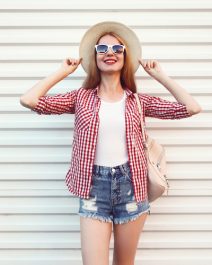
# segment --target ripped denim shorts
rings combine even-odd
[[[150,205],[148,200],[140,202],[136,202],[134,195],[133,183],[132,183],[130,167],[128,161],[124,164],[112,167],[95,165],[93,167],[93,172],[91,190],[89,195],[89,199],[79,198],[79,208],[78,215],[80,216],[93,218],[105,222],[113,222],[116,224],[120,224],[137,219],[140,215],[146,212],[150,213]]]

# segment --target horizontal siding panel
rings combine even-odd
[[[39,179],[39,174],[36,175],[38,175],[38,179],[34,180],[25,180],[21,177],[20,180],[7,181],[8,180],[1,180],[1,190],[7,190],[8,194],[17,189],[19,192],[23,191],[23,192],[28,190],[33,192],[34,191],[39,190],[43,191],[43,194],[46,190],[46,192],[51,191],[54,196],[58,196],[62,195],[62,196],[66,197],[70,205],[70,197],[69,199],[67,195],[68,195],[67,188],[64,182],[65,174],[61,174],[59,181],[58,179],[52,180],[54,179],[48,179],[48,177],[43,177],[43,179],[41,175]],[[0,199],[0,204],[4,204]],[[67,169],[67,166],[64,166],[64,169]],[[23,204],[25,200],[25,198],[24,197],[23,200]],[[63,191],[63,193],[59,192]],[[59,174],[58,172],[57,177]],[[30,195],[30,193],[27,194]],[[59,193],[57,194],[58,191]]]
[[[9,164],[0,163],[0,173],[1,171],[0,179],[5,180],[29,180],[29,182],[32,180],[64,180],[64,177],[69,167],[69,161],[66,163],[40,163],[42,164],[17,162],[15,163],[9,162]],[[186,167],[184,161],[176,163],[168,161],[167,168],[169,179],[182,180],[190,180],[188,179],[195,180],[195,179],[202,180],[210,180],[211,178],[212,167],[212,163],[206,163],[202,162],[196,163],[194,162],[186,163]],[[22,191],[16,190],[11,191],[20,193]],[[39,194],[39,190],[35,190],[36,194]],[[1,194],[5,191],[2,189]],[[23,190],[24,193],[28,191]],[[8,171],[8,167],[11,169]],[[10,195],[13,196],[13,194]]]
[[[0,63],[0,66],[2,70],[0,77],[28,77],[36,77],[43,78],[43,76],[48,75],[55,71],[56,71],[61,67],[62,59],[61,62],[55,63],[41,63],[43,64],[37,63],[22,63],[21,66],[17,68],[17,63]],[[211,75],[209,71],[212,65],[212,62],[199,62],[194,65],[194,64],[189,62],[187,63],[182,63],[178,62],[174,63],[164,62],[162,68],[166,71],[168,75],[172,75],[191,76],[189,77],[196,76],[202,76],[206,77]],[[85,77],[86,75],[81,65],[80,65],[74,73],[69,77]],[[141,75],[141,69],[142,71],[142,77],[148,75],[143,69],[141,65],[136,73],[137,78]],[[193,72],[191,69],[192,64],[193,64]],[[25,70],[25,72],[22,71]]]
[[[61,255],[61,261],[60,259],[56,258],[56,259],[50,254],[49,253],[48,258],[41,258],[38,260],[37,258],[32,260],[32,258],[17,258],[16,263],[18,265],[28,265],[30,261],[30,265],[35,265],[39,263],[37,262],[41,262],[41,264],[50,265],[57,265],[59,260],[60,264],[63,265],[68,265],[72,264],[77,265],[82,265],[82,260],[78,257],[73,257],[72,259],[73,254],[69,253],[68,258],[65,257],[67,256]],[[158,265],[170,265],[170,261],[173,265],[180,265],[181,262],[182,264],[182,259],[178,258],[176,254],[176,256],[171,258],[170,260],[168,256],[167,259],[160,257],[159,259],[157,258],[152,258],[150,253],[149,257],[148,255],[143,257],[143,255],[137,258],[136,259],[134,264],[136,265],[140,265],[142,261],[142,265],[153,265],[157,262]],[[186,265],[199,265],[199,262],[203,261],[202,260],[202,258],[197,259],[192,257],[187,258],[186,256]],[[212,259],[212,258],[208,257],[204,257],[204,254],[202,254],[204,262],[204,265],[211,265]],[[1,259],[4,265],[12,265],[14,264],[14,260],[8,259]],[[111,250],[111,252],[109,262],[112,262],[112,257],[113,255]],[[33,257],[33,254],[28,255]],[[80,255],[80,252],[78,252],[78,255]],[[163,253],[164,256],[167,253]],[[36,255],[35,252],[34,255]]]
[[[153,0],[145,1],[141,3],[136,1],[130,2],[122,2],[120,7],[120,3],[110,0],[106,2],[100,2],[92,0],[88,2],[80,0],[78,1],[72,2],[66,0],[62,0],[59,2],[56,0],[48,0],[40,2],[30,2],[26,0],[19,0],[16,2],[14,2],[12,6],[8,2],[0,1],[0,8],[3,10],[18,10],[23,9],[23,10],[27,9],[28,11],[33,10],[39,9],[46,10],[54,10],[54,9],[58,10],[62,9],[63,10],[68,10],[66,9],[73,10],[78,9],[81,11],[86,10],[88,13],[90,9],[97,9],[101,11],[105,9],[118,9],[118,11],[125,10],[123,9],[138,10],[148,9],[152,10],[157,9],[157,10],[164,9],[187,9],[191,10],[212,9],[212,3],[207,0],[202,0],[201,2],[197,0],[190,1],[176,0],[171,1],[165,0],[159,0],[161,1]]]
[[[171,190],[190,190],[207,190],[211,192],[212,192],[212,180],[204,180],[198,179],[200,180],[169,180],[170,182]]]
[[[117,18],[117,11],[113,11],[105,12],[104,10],[97,12],[99,13],[93,11],[86,13],[86,16],[83,16],[81,11],[75,12],[43,12],[41,13],[27,12],[21,13],[23,12],[16,13],[15,18],[13,13],[6,12],[1,14],[0,22],[1,27],[29,27],[33,26],[34,27],[38,26],[42,28],[46,26],[57,27],[84,27],[88,24],[95,24],[102,21],[115,20],[125,24],[131,26],[135,25],[135,22],[140,22],[141,27],[149,26],[148,28],[152,26],[156,27],[161,26],[169,27],[172,26],[198,26],[196,27],[205,26],[212,26],[212,18],[210,12],[181,12],[179,16],[179,12],[165,12],[159,11],[154,14],[154,19],[152,16],[152,11],[148,12],[148,11],[133,12],[129,9],[119,13],[119,16]]]
[[[211,237],[212,223],[211,216],[206,214],[196,213],[195,216],[191,214],[177,214],[179,215],[152,213],[148,217],[144,227],[144,235],[140,239],[141,242],[146,242],[155,240],[157,241],[162,240],[166,241],[170,240],[177,241],[186,240],[183,236],[186,230],[188,233],[188,242],[192,237],[194,242],[198,244],[194,237],[198,235],[202,241],[210,241]],[[64,235],[64,240],[75,240],[80,236],[78,233],[80,228],[79,221],[79,217],[77,214],[77,210],[76,208],[72,214],[57,214],[51,215],[47,214],[41,215],[35,215],[31,214],[23,215],[6,215],[1,217],[0,231],[5,232],[12,230],[11,233],[5,234],[1,232],[1,241],[7,239],[8,240],[12,238],[16,239],[16,232],[25,232],[26,240],[31,233],[30,232],[40,231],[43,234],[49,234],[51,239],[51,234],[58,231],[58,236]],[[31,241],[39,237],[39,233],[34,233],[35,238],[31,236]],[[49,239],[46,235],[44,238]],[[74,204],[78,204],[77,200]],[[163,234],[165,236],[159,236]]]
[[[84,29],[74,29],[76,28],[68,29],[17,29],[8,29],[6,32],[4,29],[0,29],[0,43],[5,44],[10,44],[14,43],[19,44],[49,44],[73,44],[78,45],[82,38],[82,37],[90,25]],[[154,29],[149,28],[147,29],[132,28],[139,38],[141,43],[158,43],[183,44],[187,43],[188,44],[211,44],[212,40],[212,29],[202,29],[192,28],[188,29],[186,28],[160,29],[162,28]]]
[[[0,62],[10,62],[17,61],[17,63],[24,63],[25,61],[43,63],[50,60],[52,62],[60,61],[66,57],[78,57],[79,46],[74,44],[61,45],[59,44],[54,46],[48,45],[31,45],[27,47],[23,45],[14,43],[14,44],[5,45],[1,45],[0,54]],[[141,43],[143,55],[145,54],[145,58],[156,58],[161,61],[180,61],[185,62],[192,61],[196,63],[196,61],[210,61],[212,58],[212,50],[210,45],[204,45],[196,44],[192,46],[192,49],[190,44],[182,44],[176,45],[172,44],[168,45],[164,43],[165,44],[159,44],[155,43],[149,44]]]
[[[74,197],[74,195],[69,193],[66,188],[62,189],[42,189],[38,187],[37,189],[30,189],[30,185],[27,186],[29,187],[19,189],[15,189],[15,188],[0,190],[0,197],[8,196],[12,197],[21,196],[19,197],[25,196],[25,197],[29,196],[40,197],[53,197],[51,196],[58,197],[70,197],[68,196]],[[174,187],[169,189],[168,194],[169,197],[174,196],[179,196],[177,197],[184,196],[211,196],[212,194],[212,190],[210,189],[193,189],[191,188],[187,189],[181,188],[183,189],[175,189]],[[65,173],[60,175],[64,179],[65,177]],[[170,185],[172,185],[172,181],[169,181]],[[163,196],[165,197],[167,196],[166,192]],[[203,176],[203,181],[204,179],[204,174]],[[168,173],[167,176],[169,177]],[[63,181],[64,184],[64,180]]]
[[[9,111],[7,112],[14,111],[17,113],[18,111],[23,112],[27,112],[32,111],[28,108],[24,108],[20,103],[20,97],[17,98],[13,97],[3,97],[5,98],[0,98],[0,111],[4,112]],[[212,103],[210,99],[211,98],[206,97],[205,103],[201,103],[202,98],[198,99],[196,96],[196,99],[200,104],[205,112],[212,112]],[[176,102],[177,100],[173,98],[167,97],[169,98],[163,97],[165,100],[174,101]],[[69,115],[73,115],[70,113],[63,113],[64,116],[64,114]],[[197,116],[202,116],[204,115],[203,112],[202,113]],[[192,118],[196,118],[194,115]],[[150,118],[154,119],[156,118],[152,117]],[[57,114],[53,115],[51,116],[57,116],[55,115]],[[183,119],[187,119],[189,118],[185,118]],[[37,114],[36,112],[33,113]],[[146,121],[148,119],[147,117]],[[68,90],[67,91],[68,93]],[[207,116],[206,117],[207,119]]]
[[[53,249],[46,252],[46,250],[41,250],[37,249],[33,250],[21,250],[13,250],[13,255],[7,250],[2,251],[2,256],[0,260],[5,265],[10,265],[14,264],[14,258],[11,256],[16,256],[16,265],[26,265],[30,264],[35,265],[39,263],[49,265],[57,265],[59,261],[61,265],[68,265],[72,264],[77,265],[82,265],[81,259],[79,258],[80,254],[80,250],[74,250],[70,249],[61,251]],[[178,250],[176,251],[167,249],[167,250],[162,249],[154,250],[148,250],[139,251],[139,253],[135,260],[135,265],[141,265],[141,261],[143,265],[155,265],[156,262],[159,265],[170,265],[170,261],[174,265],[180,265],[185,259],[186,265],[199,265],[200,262],[204,262],[204,265],[211,265],[212,259],[209,250],[202,250],[198,251],[198,254],[192,255],[191,250]],[[109,262],[112,262],[113,253],[110,249]],[[45,254],[48,253],[48,255]]]
[[[147,129],[150,128],[154,128],[154,129],[159,127],[164,128],[168,128],[168,129],[172,128],[176,128],[180,129],[185,128],[203,128],[201,129],[211,128],[212,124],[208,118],[207,121],[203,122],[205,121],[202,119],[201,120],[196,117],[192,117],[188,118],[180,119],[179,121],[175,120],[165,120],[161,121],[160,119],[155,119],[153,118],[151,119],[152,121],[147,121],[146,124]],[[153,123],[153,119],[154,119],[154,121]]]
[[[35,197],[57,197],[72,197],[73,200],[74,196],[74,195],[70,194],[65,187],[65,189],[40,189],[42,188],[34,189],[30,189],[30,187],[27,188],[23,189],[14,189],[0,190],[0,197],[10,196],[11,197],[19,197],[17,196],[24,197],[32,196]],[[60,175],[64,179],[65,177],[65,173]],[[52,179],[54,179],[53,177]],[[207,195],[209,195],[208,193]],[[30,177],[29,178],[30,180]],[[64,180],[63,181],[64,183]]]
[[[73,135],[73,130],[69,131],[70,130],[55,130],[57,129],[49,131],[34,131],[36,132],[31,131],[27,134],[23,134],[23,131],[12,131],[6,130],[0,132],[0,146],[22,146],[24,145],[29,146],[35,146],[39,145],[52,146],[50,145],[57,146],[63,145],[72,147]],[[177,130],[170,131],[162,130],[158,133],[156,133],[160,130],[148,130],[148,134],[153,137],[166,147],[166,145],[176,146],[180,146],[184,145],[189,146],[193,145],[197,146],[202,145],[212,145],[212,135],[208,135],[208,131],[202,131],[198,130],[190,132],[189,130],[183,130],[179,131],[179,136]],[[200,137],[200,131],[202,134]]]
[[[23,78],[19,79],[11,78],[6,78],[4,79],[0,79],[0,85],[1,89],[0,91],[0,95],[5,96],[17,96],[19,97],[33,86],[40,79],[29,79]],[[199,96],[203,97],[203,96],[210,99],[211,93],[211,86],[212,80],[210,77],[206,79],[205,78],[197,77],[191,79],[186,77],[182,78],[174,76],[174,79],[190,93],[195,96]],[[144,77],[141,79],[137,79],[136,81],[138,88],[138,92],[148,93],[149,95],[164,96],[171,94],[159,83],[151,79],[148,79]],[[82,84],[82,80],[76,80],[73,74],[58,83],[53,87],[49,90],[48,95],[53,95],[59,93],[65,93],[74,89],[80,88]]]
[[[7,190],[10,194],[9,190],[14,190],[15,188],[20,189],[19,193],[20,192],[28,189],[33,191],[34,190],[42,189],[46,191],[51,190],[55,190],[57,193],[57,191],[66,189],[66,185],[64,185],[64,182],[65,174],[61,174],[60,176],[59,173],[58,173],[54,175],[56,175],[58,179],[52,180],[45,180],[49,178],[48,177],[37,174],[38,178],[34,181],[32,180],[28,181],[23,178],[24,177],[19,176],[20,181],[18,180],[9,181],[5,180],[1,180],[1,190]],[[169,170],[167,176],[168,177],[170,185],[169,193],[168,193],[170,196],[175,195],[186,195],[184,191],[190,192],[192,193],[193,191],[193,194],[189,194],[187,195],[192,195],[195,193],[202,195],[212,195],[212,180],[205,180],[203,174],[202,178],[204,179],[199,178],[198,180],[175,180],[169,179]],[[65,196],[68,194],[64,193],[63,195]],[[64,166],[65,169],[68,166]],[[31,188],[32,186],[30,185],[33,185],[33,189]]]
[[[64,253],[61,257],[55,259],[50,253],[47,258],[35,258],[36,259],[30,258],[25,258],[25,255],[21,255],[24,257],[22,258],[18,257],[16,261],[16,265],[28,265],[30,262],[30,265],[36,265],[39,261],[41,264],[50,265],[57,265],[59,261],[61,265],[68,265],[72,264],[77,265],[82,265],[82,261],[81,260],[77,255],[75,252],[76,257],[73,257],[73,253],[69,253],[67,257]],[[181,259],[177,256],[181,254],[179,254],[175,256],[170,258],[170,257],[165,258],[161,257],[159,259],[157,258],[152,258],[152,254],[145,256],[142,255],[135,259],[135,265],[140,265],[142,261],[142,265],[155,265],[156,262],[159,265],[170,265],[170,261],[173,265],[180,265],[182,262],[182,257]],[[194,257],[186,257],[186,265],[199,265],[199,264],[202,260],[204,261],[204,265],[211,265],[212,259],[211,257],[206,257],[205,258],[204,253],[200,256],[201,257],[197,259]],[[0,261],[5,262],[2,264],[7,265],[13,265],[15,260],[6,258],[5,259],[1,259]],[[111,252],[109,262],[112,262],[112,256],[113,258],[112,250]],[[36,252],[29,255],[30,256],[36,255]],[[157,252],[154,256],[159,255]],[[161,255],[166,255],[166,252]],[[78,255],[80,255],[80,252],[78,252]]]
[[[55,146],[51,147],[47,146],[37,146],[37,148],[31,148],[23,147],[15,148],[2,147],[0,156],[1,162],[34,162],[36,161],[41,163],[43,162],[54,163],[52,162],[64,163],[69,161],[71,153],[69,146],[63,146],[59,147]],[[188,162],[212,162],[212,157],[210,152],[211,148],[210,146],[203,146],[198,148],[198,153],[196,150],[197,148],[194,146],[187,146],[181,145],[183,146],[166,146],[166,154],[168,162],[181,162],[179,161]]]
[[[53,72],[57,71],[60,67],[62,62],[61,58],[61,62],[55,63],[22,63],[19,65],[16,63],[0,63],[0,68],[3,69],[0,74],[0,78],[11,77],[23,78],[28,77],[32,78],[37,77],[41,79],[48,75],[49,75]],[[195,63],[189,62],[174,62],[176,63],[168,62],[163,62],[162,69],[167,72],[167,74],[172,76],[195,77],[210,77],[211,75],[212,62],[199,62]],[[70,76],[72,77],[85,78],[86,74],[80,64],[76,71]],[[146,77],[150,78],[141,65],[136,73],[136,77]]]
[[[15,214],[17,205],[17,209],[23,209],[24,212],[29,213],[35,209],[43,211],[45,207],[49,207],[49,211],[45,213],[53,213],[58,207],[62,206],[58,213],[62,213],[64,211],[72,210],[77,208],[73,201],[70,197],[62,198],[46,198],[42,197],[40,198],[36,198],[28,197],[27,200],[24,198],[1,198],[0,201],[1,209],[12,209]],[[208,196],[196,198],[192,196],[183,196],[179,197],[175,196],[163,196],[158,199],[152,203],[151,207],[155,210],[164,208],[168,208],[172,206],[173,208],[171,212],[180,211],[185,208],[192,210],[196,207],[201,206],[202,209],[206,209],[207,206],[210,212],[212,208],[212,197]],[[34,181],[30,182],[36,187],[41,187],[42,184],[46,189],[48,183],[52,182],[51,183],[52,185],[50,189],[55,187],[60,188],[66,188],[63,182],[52,181],[45,182],[41,183]],[[23,184],[15,180],[14,183],[9,185],[20,187]],[[9,182],[2,181],[2,185],[7,188],[4,184]],[[76,197],[76,201],[79,199]],[[27,207],[24,209],[24,205]],[[59,186],[61,182],[61,187]],[[45,183],[46,183],[46,187],[45,187]],[[6,204],[5,202],[9,202]]]
[[[77,249],[80,247],[80,240],[79,236],[75,233],[69,233],[71,232],[63,233],[57,233],[57,238],[55,238],[55,233],[51,232],[47,233],[42,232],[35,235],[26,232],[24,237],[21,241],[19,236],[18,238],[18,233],[12,233],[6,238],[2,233],[0,244],[0,249],[14,248],[19,243],[19,247],[27,249],[38,248],[43,248],[50,249],[54,248],[61,249],[65,248],[68,249],[70,248]],[[141,240],[138,245],[139,248],[160,248],[160,246],[167,249],[176,248],[203,248],[207,246],[211,246],[212,242],[211,237],[211,233],[202,232],[198,233],[199,242],[195,242],[196,235],[192,232],[187,234],[189,235],[185,240],[183,237],[183,232],[174,233],[168,232],[161,232],[153,233],[144,231],[143,236]],[[109,248],[111,249],[113,248],[114,240],[112,236]],[[55,225],[50,227],[54,229],[58,229]]]
[[[14,112],[27,113],[32,112],[30,109],[26,108],[24,109],[22,105],[20,104],[20,100],[16,101],[17,100],[11,100],[11,98],[6,106],[6,104],[2,104],[0,107],[0,111],[5,112]],[[207,104],[201,103],[200,99],[199,102],[201,105],[203,109],[202,112],[198,116],[202,118],[203,120],[206,119],[210,118],[212,110],[212,104],[210,103]],[[63,113],[63,115],[71,115],[73,114],[69,114]],[[195,120],[198,118],[194,117],[193,120]],[[14,101],[14,104],[11,103],[11,101]],[[177,101],[172,99],[171,99],[171,101]],[[183,119],[187,119],[189,118],[185,118]],[[55,114],[56,115],[51,115],[53,116],[57,115]],[[4,103],[6,102],[4,101],[3,101]],[[11,105],[7,105],[9,104],[11,104]],[[145,119],[148,120],[148,119],[149,118]],[[0,101],[1,103],[1,99]],[[37,114],[36,112],[35,114]]]
[[[0,128],[10,129],[14,128],[21,129],[26,128],[30,129],[34,128],[39,129],[48,129],[52,128],[56,129],[60,128],[61,129],[72,129],[74,125],[74,121],[72,117],[71,119],[72,114],[54,115],[39,115],[35,113],[32,121],[28,120],[18,121],[14,117],[7,120],[8,115],[2,115],[2,119],[0,122]],[[176,128],[180,129],[191,128],[212,129],[212,124],[211,120],[207,119],[204,121],[200,121],[195,117],[189,117],[191,118],[186,118],[178,120],[163,120],[155,119],[152,121],[146,121],[146,125],[147,129],[150,128],[154,129],[159,127],[164,128],[171,129]]]
[[[5,146],[3,145],[10,146],[33,146],[41,145],[50,146],[48,145],[58,146],[62,145],[71,147],[72,146],[73,136],[73,131],[67,130],[60,130],[42,131],[37,131],[33,132],[31,131],[28,133],[23,134],[23,131],[4,131],[0,132],[0,145]]]
[[[61,213],[65,214],[70,213],[75,213],[78,209],[78,204],[74,204],[72,199],[70,196],[66,198],[59,198],[61,197],[53,198],[44,198],[46,197],[38,198],[34,198],[30,197],[24,198],[0,198],[0,213],[9,214],[9,213],[14,214],[57,214]],[[198,213],[205,213],[212,214],[212,197],[210,196],[199,197],[191,196],[163,196],[160,198],[151,205],[151,214],[159,213],[174,214],[196,214],[198,208]],[[5,199],[8,202],[5,205]]]

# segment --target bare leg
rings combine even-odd
[[[109,249],[110,241],[112,230],[112,221],[111,223],[107,222],[104,222],[94,219],[80,216],[81,239],[81,245],[83,265],[109,265]]]
[[[114,229],[114,246],[113,261],[113,265],[134,265],[134,261],[139,240],[140,235],[143,229],[144,224],[148,213],[143,213],[143,214],[133,221],[129,221],[128,223],[120,224],[114,224],[113,231]]]

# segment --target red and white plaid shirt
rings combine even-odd
[[[101,102],[97,94],[99,86],[94,89],[90,89],[80,88],[64,94],[59,94],[52,96],[47,95],[40,97],[36,107],[32,110],[40,114],[59,114],[66,113],[75,114],[74,134],[70,167],[66,175],[65,180],[67,186],[70,192],[79,197],[88,199],[91,185],[93,165],[97,141],[97,137],[100,120],[98,114]],[[136,202],[140,202],[148,198],[147,189],[147,163],[144,148],[142,141],[142,137],[139,113],[137,106],[136,99],[133,93],[130,89],[126,88],[126,103],[125,112],[126,134],[126,141],[131,172]],[[185,105],[178,102],[171,102],[161,98],[141,93],[137,93],[141,103],[143,111],[142,117],[145,124],[145,116],[149,117],[153,117],[161,119],[179,119],[191,116]]]

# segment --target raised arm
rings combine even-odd
[[[202,111],[201,107],[195,99],[182,87],[176,82],[168,76],[166,74],[162,69],[160,66],[159,62],[155,60],[148,60],[150,61],[143,60],[139,60],[140,63],[143,67],[146,72],[168,89],[169,92],[176,98],[177,102],[185,106],[189,114],[192,115],[196,114]],[[176,111],[179,111],[180,104],[178,107],[176,103],[176,108],[175,106]],[[161,101],[164,101],[164,104],[170,102],[161,99]],[[170,108],[173,107],[170,103]],[[153,101],[155,100],[156,102],[156,98],[154,99],[153,97]],[[166,104],[167,106],[168,108],[168,104]],[[185,109],[184,112],[186,112]]]
[[[56,99],[59,105],[63,103],[62,101],[64,101],[67,105],[68,96],[71,96],[71,92],[64,95],[60,94],[57,95],[52,97],[50,96],[45,96],[48,91],[57,83],[62,80],[77,69],[78,65],[80,64],[82,59],[80,58],[79,60],[75,59],[68,58],[64,60],[63,61],[61,67],[55,72],[45,78],[37,83],[30,89],[21,96],[20,101],[21,105],[22,105],[33,110],[37,110],[38,109],[34,109],[39,106],[43,106],[43,111],[45,112],[44,107],[48,107],[47,104],[50,104],[52,108],[53,114],[54,112],[54,106],[52,105],[56,104]],[[52,114],[48,112],[43,114]],[[59,103],[59,100],[62,100],[61,103]],[[49,112],[52,110],[50,108]],[[57,107],[56,105],[55,108]],[[40,113],[41,115],[41,110]]]

